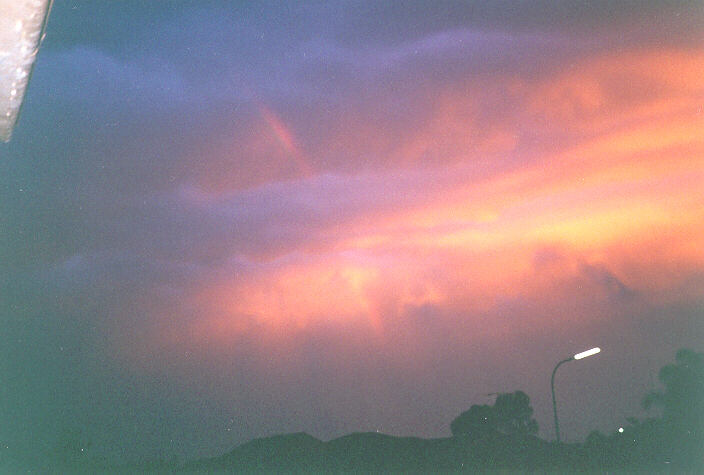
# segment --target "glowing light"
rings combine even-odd
[[[577,360],[585,358],[591,356],[600,352],[602,350],[598,347],[596,347],[589,350],[574,355],[574,359]]]
[[[620,427],[618,430],[619,433],[623,433],[624,431],[623,427]]]

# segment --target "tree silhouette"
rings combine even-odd
[[[532,418],[533,413],[533,409],[530,405],[529,397],[522,391],[517,391],[513,393],[506,393],[498,395],[493,408],[496,414],[497,424],[497,429],[503,433],[525,435],[538,433],[538,425],[536,420]]]
[[[472,405],[469,410],[465,411],[452,421],[451,426],[451,431],[454,437],[462,436],[465,437],[479,438],[483,437],[496,430],[496,415],[493,407],[486,405]]]
[[[659,371],[659,378],[664,387],[663,391],[649,393],[643,400],[643,406],[647,409],[653,406],[662,408],[662,416],[653,427],[657,429],[646,435],[657,440],[658,446],[663,448],[662,452],[679,468],[686,469],[704,466],[704,353],[699,353],[689,349],[680,349],[676,354],[676,362],[665,366]]]
[[[676,471],[687,471],[704,468],[704,354],[687,349],[680,349],[676,354],[675,363],[664,366],[659,373],[659,378],[664,387],[662,391],[649,392],[642,400],[643,407],[647,409],[654,407],[661,409],[661,415],[640,420],[633,417],[625,418],[629,424],[607,438],[606,444],[603,437],[590,435],[585,445],[593,459],[601,460],[601,468],[650,470],[667,468]]]
[[[653,406],[662,408],[663,421],[682,431],[687,431],[691,435],[697,437],[704,435],[704,353],[699,353],[689,349],[680,349],[676,354],[676,364],[665,365],[659,372],[659,379],[665,387],[664,391],[649,393],[643,400],[643,406],[647,409]]]
[[[523,391],[517,391],[513,393],[503,393],[498,395],[493,406],[485,405],[474,405],[454,419],[451,424],[451,429],[453,436],[480,438],[494,432],[523,435],[535,434],[538,430],[538,424],[532,417],[533,412],[529,398]]]

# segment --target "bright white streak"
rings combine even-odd
[[[51,0],[0,0],[0,141],[9,141],[22,103],[29,78],[42,35],[42,29],[45,23]]]
[[[574,355],[574,359],[578,360],[598,353],[602,350],[598,347],[593,348],[580,353]]]

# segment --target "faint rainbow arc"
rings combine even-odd
[[[310,162],[306,157],[297,143],[291,131],[274,111],[265,105],[259,105],[258,110],[260,114],[272,131],[276,138],[286,151],[293,159],[300,172],[305,176],[310,176],[314,174],[314,169]]]

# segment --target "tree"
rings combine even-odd
[[[503,433],[525,435],[538,433],[538,425],[536,420],[532,418],[533,413],[533,409],[530,405],[529,397],[522,391],[517,391],[513,393],[506,393],[498,395],[494,405],[494,410],[496,414],[497,424],[497,429]]]
[[[676,362],[665,366],[659,371],[659,378],[664,387],[663,391],[649,393],[643,400],[643,406],[647,409],[653,406],[661,408],[663,417],[657,419],[645,430],[640,431],[641,438],[646,438],[654,441],[651,445],[659,447],[661,455],[672,461],[672,468],[683,469],[701,468],[704,464],[704,353],[699,353],[689,349],[680,349],[676,354]]]
[[[507,434],[514,434],[525,435],[538,433],[538,424],[532,417],[533,412],[529,398],[523,391],[517,391],[513,393],[504,393],[498,395],[493,406],[483,405],[474,405],[454,419],[451,424],[451,429],[453,436],[460,436],[476,438],[481,438],[493,432],[501,432]]]
[[[452,421],[451,426],[452,435],[456,437],[460,436],[476,438],[481,438],[496,430],[496,419],[493,407],[486,405],[472,405],[469,410],[464,412]]]
[[[659,378],[664,387],[664,391],[649,393],[643,400],[643,406],[647,409],[653,406],[661,407],[663,421],[679,429],[701,437],[704,430],[704,353],[699,353],[689,349],[680,349],[676,354],[676,364],[665,365],[659,372]]]

